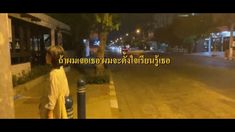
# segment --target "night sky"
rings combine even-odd
[[[153,14],[149,13],[120,13],[120,19],[121,23],[120,30],[118,31],[111,32],[109,36],[109,39],[116,39],[114,38],[121,36],[119,35],[124,35],[126,33],[133,32],[137,28],[149,21],[151,21],[152,17]],[[65,13],[67,14],[61,13],[55,13],[53,14],[47,14],[63,22],[69,24],[67,23],[74,22],[72,23],[79,21],[79,19],[75,19],[77,14],[78,15],[80,14],[70,13],[72,14]],[[88,13],[87,15],[89,15]]]
[[[153,14],[149,13],[120,13],[120,19],[121,23],[120,30],[118,32],[114,32],[110,33],[110,39],[117,37],[121,36],[119,35],[124,35],[125,33],[129,33],[135,31],[135,30],[143,25],[149,21],[151,21],[153,17],[152,18]]]

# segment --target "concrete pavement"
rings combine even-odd
[[[178,55],[180,56],[173,56],[173,63],[169,65],[157,67],[150,65],[115,65],[109,66],[112,72],[117,94],[121,118],[235,118],[235,90],[234,83],[235,77],[234,63],[231,62],[227,63],[220,60],[210,60],[210,58],[196,57]],[[215,67],[214,64],[218,64]]]
[[[214,56],[212,57],[224,58],[224,52],[217,52],[219,51],[215,52],[216,51],[212,52],[208,53],[210,52],[201,52],[186,54],[187,55],[193,55],[202,56],[210,57]]]
[[[113,108],[113,101],[111,100],[116,99],[109,93],[115,93],[115,91],[110,89],[111,84],[93,85],[88,85],[90,84],[86,85],[86,106],[87,118],[118,118],[118,110],[115,108]],[[15,114],[16,118],[30,118],[39,119],[38,106],[41,94],[42,94],[44,86],[45,87],[49,87],[49,83],[45,75],[45,79],[39,84],[33,87],[32,87],[18,93],[17,94],[18,97],[15,100]],[[72,95],[74,103],[74,117],[77,118],[77,102],[76,98],[77,82],[79,75],[78,71],[74,69],[70,69],[72,70],[65,74],[67,74],[71,95]]]
[[[161,65],[160,67],[156,67],[153,65],[108,65],[112,73],[112,80],[110,84],[100,85],[87,85],[87,118],[235,118],[235,90],[234,86],[235,74],[235,63],[221,59],[197,56],[171,55],[172,61],[171,65]],[[15,101],[16,118],[39,118],[38,113],[39,96],[43,87],[48,87],[48,83],[44,82],[36,87],[22,93]],[[67,75],[72,96],[76,104],[76,84],[79,74],[77,71],[72,69]],[[75,104],[74,110],[76,118],[76,106]]]

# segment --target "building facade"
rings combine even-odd
[[[70,36],[70,27],[64,23],[61,22],[45,14],[41,13],[8,13],[8,22],[9,42],[9,46],[11,61],[11,69],[13,75],[20,75],[23,70],[26,72],[31,70],[31,66],[32,67],[36,65],[41,65],[45,64],[45,60],[46,48],[52,45],[62,45],[66,49],[66,45],[70,45],[71,41]]]

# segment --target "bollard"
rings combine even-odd
[[[74,115],[73,108],[73,101],[71,96],[69,96],[65,98],[66,100],[66,105],[65,103],[66,107],[66,108],[68,119],[73,119],[73,113]]]
[[[77,84],[78,87],[77,92],[77,115],[78,119],[85,119],[86,117],[86,104],[85,100],[86,96],[84,95],[86,95],[85,82],[84,80],[80,79]]]

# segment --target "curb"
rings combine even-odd
[[[112,113],[114,117],[119,117],[118,112],[119,114],[119,109],[118,102],[117,98],[116,91],[112,77],[111,71],[109,72],[110,76],[109,89],[110,101],[110,105]]]

